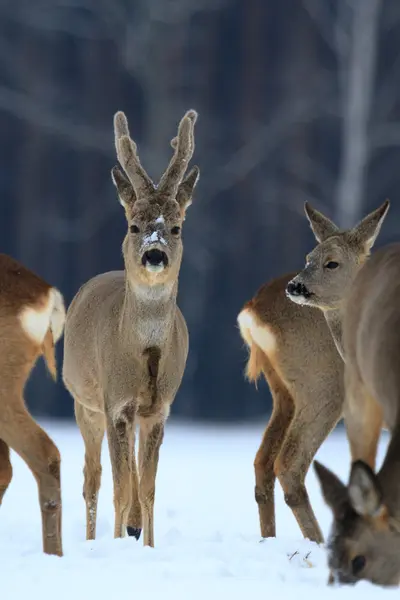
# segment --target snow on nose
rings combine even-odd
[[[165,245],[167,245],[167,243],[160,230],[155,230],[149,235],[144,236],[143,239],[143,246],[148,246],[153,244],[158,243]]]

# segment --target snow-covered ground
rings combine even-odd
[[[254,481],[252,464],[264,425],[224,427],[182,425],[169,421],[161,452],[156,491],[155,532],[155,549],[145,548],[133,538],[113,539],[113,514],[111,470],[106,442],[103,447],[103,477],[99,503],[97,541],[85,542],[85,510],[81,492],[82,488],[83,444],[74,424],[63,426],[52,423],[42,423],[59,447],[62,457],[63,529],[64,558],[42,555],[40,515],[35,481],[24,463],[13,453],[14,477],[0,510],[0,596],[2,600],[65,600],[95,599],[113,600],[120,597],[153,599],[162,594],[163,600],[234,600],[248,597],[291,598],[300,593],[306,594],[308,600],[320,600],[322,595],[358,598],[383,594],[398,594],[397,590],[385,590],[361,581],[356,587],[326,588],[327,573],[324,549],[303,539],[290,510],[286,507],[279,484],[276,491],[278,539],[260,541],[258,515],[253,492]],[[320,450],[317,458],[347,480],[349,461],[347,441],[342,432],[333,432]],[[331,516],[321,497],[314,474],[311,470],[306,480],[311,500],[325,535],[328,533]],[[388,440],[385,435],[380,448],[380,458]]]

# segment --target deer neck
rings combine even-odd
[[[162,348],[167,345],[173,330],[173,326],[175,322],[177,289],[177,280],[152,286],[132,281],[127,276],[126,281],[125,293],[120,324],[129,345],[133,343],[135,347],[139,346],[141,351],[154,347]]]
[[[342,335],[342,311],[339,309],[334,309],[332,310],[328,310],[324,312],[325,318],[331,333],[337,349],[339,353],[343,360],[345,360],[344,353]]]

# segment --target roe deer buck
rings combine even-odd
[[[255,475],[255,498],[258,505],[261,534],[264,538],[276,536],[274,492],[276,475],[283,489],[285,501],[292,511],[304,536],[319,543],[323,542],[323,536],[311,506],[305,486],[305,478],[314,455],[341,417],[343,398],[343,362],[336,349],[329,329],[321,312],[317,309],[299,307],[286,297],[285,290],[294,273],[283,276],[263,285],[252,299],[246,303],[238,316],[240,332],[250,351],[246,372],[249,380],[255,382],[263,372],[269,386],[273,401],[273,411],[254,461]],[[314,377],[314,373],[323,373],[323,377]]]
[[[328,546],[329,554],[330,582],[353,583],[362,578],[381,585],[397,585],[400,579],[400,377],[397,360],[400,349],[400,308],[398,300],[400,285],[400,244],[391,244],[377,251],[366,260],[389,208],[387,200],[383,205],[364,219],[348,233],[325,236],[321,244],[309,254],[306,268],[290,283],[288,291],[296,300],[322,308],[344,360],[345,401],[343,411],[347,435],[350,446],[352,464],[349,483],[347,487],[330,471],[315,461],[315,468],[325,500],[333,512],[334,521]],[[380,471],[374,474],[378,442],[383,423],[391,431],[391,440]],[[324,227],[325,217],[309,208],[309,217],[321,231]]]
[[[186,323],[176,303],[178,281],[183,249],[180,231],[200,172],[197,166],[193,167],[184,179],[188,164],[194,152],[194,129],[197,113],[190,109],[180,121],[177,137],[171,143],[176,151],[156,188],[140,163],[136,146],[130,137],[127,120],[121,111],[114,116],[115,142],[119,161],[125,173],[116,165],[112,171],[112,178],[125,211],[129,229],[122,245],[125,270],[109,272],[96,276],[81,287],[69,307],[66,320],[63,378],[66,386],[74,398],[76,419],[85,443],[84,494],[86,505],[87,539],[95,539],[98,495],[101,475],[100,453],[105,428],[107,432],[114,484],[115,537],[123,537],[125,532],[139,540],[143,521],[144,545],[154,546],[153,519],[156,475],[165,422],[182,379],[188,352],[188,335]],[[135,449],[135,426],[140,426],[139,447],[139,475],[136,468]]]
[[[56,379],[57,373],[54,346],[62,335],[65,318],[65,310],[63,298],[60,292],[16,260],[4,254],[0,254],[0,365],[1,381],[0,404],[0,505],[12,478],[12,468],[10,460],[10,448],[14,450],[26,463],[37,480],[42,521],[43,552],[62,556],[60,465],[60,453],[51,439],[29,414],[25,405],[23,394],[26,382],[39,356],[43,355],[51,375]]]

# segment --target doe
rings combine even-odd
[[[295,301],[322,308],[345,364],[345,385],[344,418],[352,459],[349,482],[346,487],[330,470],[315,461],[315,467],[325,500],[333,512],[334,520],[328,545],[330,574],[330,581],[351,584],[363,578],[380,585],[397,585],[400,579],[400,375],[398,364],[400,349],[400,308],[399,304],[400,278],[400,244],[391,244],[376,251],[372,257],[367,258],[389,208],[388,200],[381,207],[366,217],[349,232],[337,232],[325,216],[310,208],[309,213],[320,244],[308,255],[306,268],[288,285],[288,293]],[[377,448],[381,430],[384,424],[391,431],[391,439],[381,469],[375,474]]]
[[[56,379],[57,372],[54,346],[63,333],[65,314],[64,300],[60,292],[16,260],[6,254],[0,254],[0,371],[1,375],[0,396],[0,505],[12,478],[12,466],[10,460],[10,448],[14,450],[26,463],[37,480],[42,521],[43,551],[48,554],[62,555],[60,464],[60,455],[59,450],[47,434],[33,419],[26,408],[23,395],[25,386],[31,372],[39,356],[43,355],[52,377]]]

